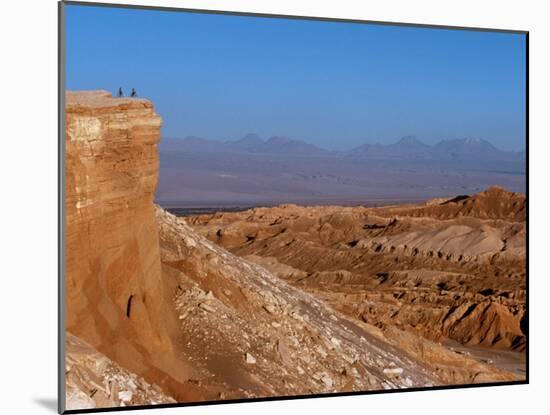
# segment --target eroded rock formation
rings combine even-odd
[[[426,204],[377,208],[328,206],[324,207],[303,207],[291,205],[193,217],[187,220],[210,239],[235,253],[258,263],[300,288],[307,290],[344,313],[382,328],[393,326],[410,331],[436,341],[451,339],[468,346],[481,346],[522,351],[525,347],[525,197],[496,187],[477,195],[430,202]]]
[[[240,254],[259,255],[249,259],[236,256],[200,234],[183,220],[153,206],[153,197],[158,177],[157,145],[161,122],[148,101],[140,99],[116,99],[102,91],[68,93],[66,129],[67,309],[68,348],[67,395],[73,405],[128,405],[175,400],[179,402],[346,391],[354,391],[517,379],[521,377],[458,353],[408,331],[405,322],[386,330],[364,310],[347,310],[366,302],[353,302],[357,293],[344,283],[340,303],[330,282],[339,281],[376,281],[348,267],[359,249],[358,231],[345,225],[357,221],[346,209],[334,210],[329,222],[308,211],[291,208],[283,215],[260,209],[236,225],[222,216],[194,221],[208,237]],[[389,219],[382,215],[359,221],[361,231],[378,232],[389,227]],[[291,260],[299,252],[309,259],[300,265]],[[324,265],[329,253],[339,261],[331,268]],[[520,301],[521,294],[506,291],[508,301]],[[513,228],[506,244],[512,253]],[[367,239],[392,236],[388,235],[368,234]],[[378,240],[377,244],[385,246],[394,242]],[[101,368],[88,366],[97,360]],[[380,313],[389,313],[389,308],[380,308]]]
[[[176,355],[173,339],[176,321],[162,277],[159,256],[158,233],[153,204],[153,199],[158,177],[158,153],[156,147],[160,136],[161,118],[155,113],[151,103],[141,99],[113,99],[109,93],[101,91],[67,93],[66,121],[66,325],[67,330],[90,344],[122,366],[161,385],[172,393],[183,388],[177,387],[187,380],[190,370]]]
[[[177,280],[178,289],[174,297],[183,332],[193,334],[184,347],[202,375],[196,383],[227,398],[289,395],[345,391],[359,391],[463,383],[515,380],[521,377],[451,351],[443,346],[397,329],[388,333],[357,319],[350,319],[329,307],[317,297],[294,287],[256,263],[235,256],[197,233],[181,219],[159,209],[157,213],[160,228],[161,254],[165,275]]]

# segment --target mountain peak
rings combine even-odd
[[[262,143],[264,142],[259,135],[258,135],[254,133],[249,133],[245,135],[245,136],[238,140],[236,140],[236,142],[241,143]]]
[[[471,137],[467,137],[469,138],[465,138],[464,140],[466,144],[480,144],[480,143],[485,140],[478,139],[480,138]]]
[[[499,151],[495,146],[488,141],[480,138],[469,137],[465,138],[460,138],[443,140],[435,146],[459,149],[477,149],[481,148],[490,151]]]
[[[446,143],[462,145],[471,146],[477,146],[481,145],[494,147],[490,142],[484,139],[479,138],[475,137],[466,137],[462,138],[448,139],[441,141],[441,143]]]
[[[256,151],[262,148],[265,144],[261,137],[256,134],[252,133],[248,133],[243,138],[234,141],[226,143],[237,148],[243,149],[249,151]]]
[[[293,141],[298,141],[296,140],[291,140],[290,138],[283,136],[271,136],[273,137],[269,138],[268,143],[273,144],[281,145],[283,144],[287,144]]]
[[[405,136],[403,137],[395,143],[395,145],[411,147],[422,147],[424,148],[431,147],[426,144],[413,135],[408,135],[410,136]]]
[[[403,136],[400,140],[398,140],[396,144],[414,144],[423,143],[419,140],[413,135]]]

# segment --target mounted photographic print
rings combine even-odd
[[[527,263],[527,78],[528,32],[513,31],[89,3],[60,2],[60,338],[59,411],[67,413],[372,393],[527,383],[528,316]]]

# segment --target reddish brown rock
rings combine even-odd
[[[409,207],[401,207],[385,209],[388,214],[397,214],[403,216],[432,217],[442,219],[446,219],[455,218],[459,216],[469,216],[484,219],[498,219],[523,222],[526,217],[526,198],[524,194],[509,192],[502,188],[497,186],[493,186],[483,192],[471,196],[465,195],[449,199],[435,199],[427,202],[425,206]]]
[[[191,370],[176,358],[170,329],[176,326],[176,318],[165,295],[159,258],[158,232],[154,214],[153,199],[158,177],[158,155],[156,147],[160,136],[161,118],[155,113],[151,103],[142,99],[114,99],[107,91],[67,92],[66,119],[66,298],[66,328],[124,367],[139,375],[147,375],[148,380],[157,382],[172,392],[178,389],[177,385],[186,380]]]
[[[220,213],[187,218],[189,223],[214,242],[261,265],[300,288],[310,291],[336,309],[361,320],[382,327],[398,327],[437,341],[449,338],[465,345],[525,351],[526,337],[522,323],[526,319],[525,236],[525,196],[508,192],[500,188],[492,188],[476,195],[425,204],[371,208],[361,207],[284,205],[230,213]]]
[[[67,329],[97,352],[114,363],[125,377],[139,380],[139,387],[98,394],[96,405],[135,405],[154,398],[146,384],[158,384],[166,401],[173,399],[179,402],[414,387],[471,381],[512,380],[518,377],[465,356],[453,357],[450,369],[442,359],[435,367],[422,362],[428,352],[435,354],[438,347],[424,342],[420,354],[410,346],[421,339],[407,331],[407,336],[379,329],[357,317],[356,312],[321,301],[326,293],[334,294],[333,285],[327,284],[320,294],[311,288],[326,280],[343,285],[359,281],[379,284],[378,279],[365,279],[363,274],[339,265],[349,264],[355,236],[366,230],[355,226],[371,225],[369,238],[384,229],[387,237],[407,230],[411,223],[394,223],[382,216],[366,218],[364,211],[335,209],[321,221],[316,211],[301,211],[291,206],[283,206],[284,215],[264,209],[254,213],[242,224],[224,226],[222,233],[214,222],[214,236],[235,250],[245,242],[258,249],[261,241],[270,240],[266,251],[258,250],[259,265],[235,255],[201,235],[187,223],[152,205],[158,174],[157,144],[160,133],[160,120],[147,100],[114,98],[105,92],[67,93],[66,147],[67,291]],[[92,405],[89,393],[69,383],[67,388],[77,405]],[[99,370],[84,378],[74,372],[69,380],[82,384]],[[335,295],[362,296],[364,287]],[[493,307],[479,310],[480,315],[491,315],[499,310]],[[296,264],[291,257],[297,254],[308,260]],[[471,368],[454,374],[457,364]],[[324,266],[337,258],[338,269]],[[355,307],[360,301],[345,301],[339,303]],[[394,286],[379,296],[393,295]],[[457,333],[464,332],[460,324],[453,326]],[[280,272],[292,285],[274,275]],[[474,371],[484,376],[473,379]],[[295,226],[291,233],[283,229]],[[518,255],[515,251],[503,255]]]

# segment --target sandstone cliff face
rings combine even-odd
[[[161,276],[157,227],[154,214],[153,199],[158,177],[158,155],[156,147],[160,136],[161,119],[154,111],[152,104],[143,99],[114,99],[106,91],[67,93],[66,124],[66,289],[67,330],[83,339],[120,364],[138,374],[146,374],[151,380],[184,379],[187,369],[175,358],[170,333],[172,314],[168,308]]]
[[[175,401],[182,402],[347,391],[359,391],[515,379],[519,377],[456,353],[398,328],[385,332],[337,304],[328,307],[323,294],[307,286],[284,281],[275,275],[282,268],[292,281],[295,263],[268,271],[278,260],[263,264],[238,257],[204,237],[186,223],[152,204],[158,176],[157,146],[161,122],[148,101],[137,99],[114,99],[106,92],[67,93],[66,146],[66,252],[68,357],[67,392],[72,408]],[[271,238],[273,229],[284,236],[272,238],[270,249],[286,251],[287,241],[280,222],[272,224],[267,215],[247,224],[233,236],[225,232],[220,243],[247,241],[253,227],[259,232],[252,239]],[[291,219],[302,237],[335,240],[327,227],[312,233],[310,226],[319,219],[305,215]],[[326,253],[327,247],[309,240],[292,247],[307,246],[311,253]],[[346,223],[345,215],[333,215],[334,228]],[[205,232],[212,239],[218,239],[219,223],[215,223],[214,235]],[[264,253],[260,248],[243,254]],[[289,220],[278,216],[275,221]]]

